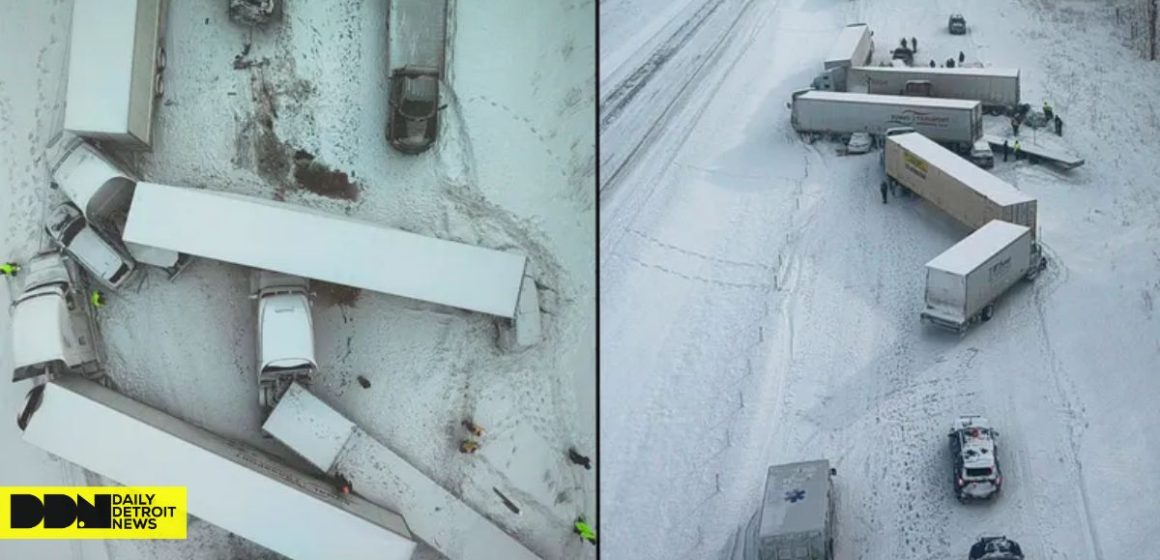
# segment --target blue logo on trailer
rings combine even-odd
[[[798,489],[800,490],[786,491],[785,496],[786,501],[791,503],[795,503],[804,499],[806,491]]]

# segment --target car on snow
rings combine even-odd
[[[1001,491],[1002,475],[997,455],[998,451],[997,441],[998,433],[992,429],[987,419],[978,415],[964,415],[957,419],[948,435],[953,459],[953,480],[955,495],[962,503],[971,500],[987,500]]]
[[[959,35],[967,33],[965,18],[960,14],[951,14],[948,20],[948,29],[949,33]]]
[[[981,537],[971,548],[969,554],[969,560],[1023,560],[1024,556],[1018,543],[1003,536],[993,536],[991,537]]]
[[[388,141],[395,149],[405,154],[414,155],[424,152],[434,144],[438,127],[439,95],[439,71],[434,68],[408,65],[394,70],[391,76],[390,104],[392,111],[387,132]]]
[[[861,132],[852,134],[847,144],[847,154],[863,154],[868,152],[871,150],[873,143],[872,138],[869,133]]]
[[[122,287],[133,277],[137,267],[137,263],[126,250],[94,228],[90,227],[80,209],[71,202],[66,202],[58,205],[51,210],[44,229],[53,243],[77,262],[100,284],[108,289],[115,291]]]

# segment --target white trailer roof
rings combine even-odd
[[[825,61],[826,63],[835,62],[846,61],[850,60],[863,36],[867,31],[868,28],[866,24],[852,24],[843,27],[834,45]]]
[[[423,236],[294,205],[234,194],[140,182],[136,188],[124,233],[123,240],[222,261],[461,308],[509,318],[514,316],[526,262],[526,256]]]
[[[62,300],[63,296],[54,295],[51,288],[43,288],[40,295],[22,300],[14,309],[12,323],[14,327],[12,333],[13,369],[71,357],[70,345],[63,340],[63,333],[69,330],[68,323],[70,318]]]
[[[336,491],[250,448],[229,441],[93,383],[74,377],[47,384],[41,406],[32,416],[23,439],[51,453],[127,486],[186,486],[189,513],[292,559],[373,558],[377,560],[409,560],[416,545],[402,517],[354,496],[338,499]]]
[[[137,15],[137,0],[76,0],[73,5],[65,128],[76,131],[124,131],[129,119],[129,101]]]
[[[984,262],[1028,232],[1030,228],[999,220],[993,220],[927,263],[925,267],[964,276],[974,270]]]
[[[995,68],[991,67],[981,68],[960,67],[950,68],[936,68],[906,67],[902,68],[894,67],[863,66],[852,68],[853,71],[872,73],[878,73],[907,75],[911,74],[916,75],[980,76],[1014,78],[1018,77],[1020,73],[1019,68]]]
[[[815,90],[801,95],[797,99],[808,99],[854,103],[889,105],[900,105],[927,108],[947,108],[968,110],[980,105],[980,101],[909,96],[900,96],[842,92],[824,91]]]
[[[904,149],[929,162],[945,173],[972,187],[975,191],[1000,205],[1004,206],[1037,200],[1033,196],[1027,195],[991,173],[977,166],[919,133],[915,132],[895,135],[888,138]]]
[[[264,424],[263,430],[309,461],[325,473],[329,471],[355,430],[354,424],[332,408],[328,406],[297,383],[293,383],[279,401]]]

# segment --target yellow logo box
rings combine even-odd
[[[187,535],[187,489],[183,487],[0,487],[0,539],[185,539]]]

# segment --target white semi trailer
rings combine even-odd
[[[147,150],[151,148],[156,101],[164,92],[163,73],[166,63],[163,39],[168,0],[76,0],[73,5],[66,108],[64,129],[78,135],[97,140],[113,142],[126,149]]]
[[[830,89],[838,91],[847,91],[847,74],[850,68],[868,64],[872,56],[874,48],[871,33],[866,23],[855,23],[844,26],[823,65],[825,72],[815,79],[815,86],[819,89]]]
[[[186,486],[188,513],[290,559],[372,558],[382,560],[408,560],[418,545],[404,517],[354,494],[344,495],[331,483],[293,469],[280,460],[257,449],[210,432],[95,383],[76,377],[67,377],[45,384],[41,401],[26,414],[23,440],[53,455],[126,486]]]
[[[974,231],[993,220],[1002,220],[1030,228],[1034,239],[1037,228],[1037,200],[1013,187],[990,173],[979,168],[921,134],[914,132],[905,132],[898,134],[887,134],[883,154],[884,167],[888,180],[920,196]]]
[[[1020,71],[1016,68],[929,68],[909,67],[905,68],[861,66],[848,69],[848,90],[885,95],[906,95],[921,88],[927,96],[938,98],[976,100],[980,101],[985,112],[992,114],[1002,114],[1015,109],[1020,104]],[[929,83],[929,87],[917,88],[912,86]]]
[[[994,219],[926,264],[925,308],[920,315],[923,321],[961,333],[974,323],[992,318],[995,301],[1021,279],[1034,280],[1046,266],[1046,258],[1042,256],[1029,228]]]
[[[791,105],[791,124],[796,131],[803,133],[845,135],[860,131],[881,137],[889,129],[897,127],[910,127],[934,140],[947,143],[966,154],[982,136],[982,104],[977,101],[803,90],[795,93]]]

